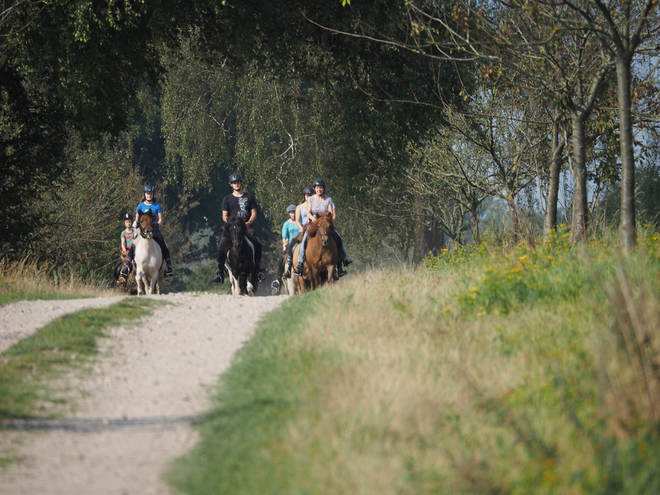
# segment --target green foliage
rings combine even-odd
[[[191,272],[183,277],[183,281],[186,291],[195,291],[227,293],[230,291],[229,284],[217,285],[211,283],[215,276],[216,275],[217,263],[213,262],[209,262],[207,263],[199,263],[193,266]]]
[[[149,308],[163,303],[158,301],[143,299],[127,299],[106,309],[90,309],[61,317],[30,336],[18,342],[0,355],[0,395],[3,399],[0,405],[0,419],[36,417],[53,414],[45,404],[56,399],[46,380],[69,367],[76,366],[86,361],[97,352],[96,339],[104,336],[103,329],[119,324],[125,321],[149,314]]]

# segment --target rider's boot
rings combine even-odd
[[[166,261],[166,268],[164,276],[165,279],[173,278],[173,273],[172,262],[171,258],[167,258]]]
[[[342,261],[338,261],[336,269],[338,278],[339,277],[342,277],[346,275],[348,272],[344,269],[342,265]]]
[[[295,269],[294,268],[294,273],[296,273],[296,275],[301,276],[303,275],[304,267],[304,260],[303,262],[299,262]]]
[[[219,284],[225,283],[224,282],[224,275],[222,269],[218,268],[216,271],[216,276],[212,281],[212,283]]]
[[[127,279],[130,273],[132,260],[130,256],[131,255],[127,255],[126,260],[120,272],[120,275]]]
[[[345,257],[345,259],[343,261],[343,266],[346,267],[347,267],[353,264],[353,261],[347,257]]]

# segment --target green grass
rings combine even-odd
[[[88,309],[59,318],[30,336],[18,342],[0,355],[0,419],[32,418],[53,415],[52,403],[60,401],[53,396],[47,380],[69,368],[80,365],[97,353],[96,339],[104,336],[104,329],[149,314],[152,307],[164,303],[148,299],[128,298],[105,309]]]
[[[600,240],[580,249],[568,245],[561,230],[558,237],[533,249],[523,245],[507,251],[489,244],[428,259],[427,268],[416,272],[398,270],[348,277],[335,287],[291,299],[266,318],[218,385],[215,404],[201,428],[201,441],[190,454],[177,461],[167,480],[184,493],[399,494],[569,494],[660,493],[660,371],[660,260],[657,233],[643,238],[639,249],[623,258],[615,246]]]
[[[183,492],[226,493],[280,493],[290,487],[297,468],[285,457],[277,458],[277,444],[283,440],[283,431],[287,423],[295,418],[299,403],[299,392],[315,374],[317,369],[324,369],[323,363],[333,357],[322,352],[288,352],[282,355],[282,349],[289,349],[301,331],[299,315],[311,304],[318,304],[321,295],[317,292],[289,300],[263,323],[248,345],[238,352],[234,365],[223,376],[217,399],[218,406],[210,411],[202,428],[202,435],[207,440],[197,446],[192,455],[180,461],[169,477]],[[262,456],[267,450],[274,455],[266,459]]]
[[[90,298],[95,296],[68,294],[62,294],[46,292],[19,292],[9,291],[5,292],[0,289],[0,306],[2,306],[15,302],[26,300],[56,300],[69,299]]]

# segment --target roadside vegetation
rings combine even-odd
[[[5,258],[0,258],[0,306],[13,302],[23,300],[80,298],[106,295],[110,293],[104,288],[105,282],[90,277],[84,278],[69,273],[67,277],[62,277],[59,272],[46,263],[39,263],[35,258],[25,257],[21,260],[15,261]]]
[[[660,235],[649,230],[630,254],[621,255],[616,238],[598,238],[582,245],[570,245],[568,231],[562,227],[536,247],[523,243],[508,247],[487,237],[478,244],[427,257],[420,269],[381,270],[348,277],[336,286],[293,298],[268,316],[218,385],[214,407],[201,427],[202,440],[191,453],[177,462],[167,479],[184,493],[380,493],[571,494],[660,493],[657,467],[660,462],[660,310]]]
[[[49,380],[72,367],[79,366],[97,354],[97,339],[105,336],[104,330],[109,327],[118,325],[132,319],[150,314],[151,308],[165,303],[153,299],[135,298],[128,298],[107,308],[83,310],[57,319],[30,336],[19,341],[0,355],[0,420],[13,419],[24,419],[57,415],[56,405],[62,402],[56,390],[52,389]]]

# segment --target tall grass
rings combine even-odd
[[[524,244],[506,251],[487,241],[476,247],[428,259],[424,269],[371,272],[328,289],[292,299],[264,323],[219,385],[217,405],[202,428],[202,441],[192,454],[178,462],[169,479],[185,493],[304,493],[409,494],[440,493],[561,494],[660,493],[656,466],[660,464],[658,393],[660,389],[660,344],[658,329],[660,300],[658,236],[649,232],[637,251],[620,258],[614,242],[600,239],[584,247],[570,247],[562,231],[534,249]]]
[[[103,280],[83,279],[79,277],[70,275],[66,276],[44,263],[39,263],[36,259],[26,256],[22,260],[14,261],[4,258],[0,258],[0,305],[20,300],[31,299],[56,299],[90,297],[108,295],[109,291],[105,289]]]

